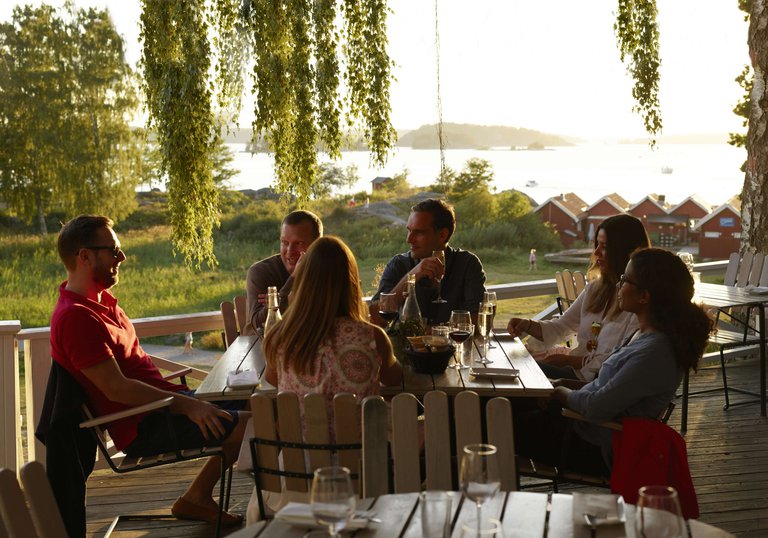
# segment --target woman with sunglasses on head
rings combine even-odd
[[[615,286],[629,259],[630,254],[636,249],[650,247],[650,241],[641,221],[630,215],[622,214],[608,217],[597,228],[588,276],[589,284],[562,316],[556,319],[544,321],[534,321],[530,319],[513,318],[509,321],[508,330],[512,336],[530,335],[544,344],[545,351],[535,351],[533,342],[528,342],[533,355],[546,375],[551,378],[577,379],[587,381],[593,380],[603,362],[615,347],[637,328],[637,321],[633,313],[621,311],[616,300]],[[575,336],[579,344],[571,350],[558,344]]]
[[[612,459],[612,431],[596,423],[630,417],[657,419],[668,406],[685,372],[696,367],[706,345],[712,326],[712,319],[701,307],[691,302],[694,292],[693,278],[679,257],[663,249],[649,248],[635,251],[617,285],[617,301],[622,310],[636,315],[639,329],[606,359],[595,380],[588,383],[572,380],[556,380],[552,399],[555,403],[584,415],[588,422],[576,422],[567,440],[567,419],[545,411],[522,412],[515,423],[519,454],[576,470],[607,475]],[[568,461],[560,461],[564,441],[568,443]]]

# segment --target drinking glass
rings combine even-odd
[[[471,327],[471,317],[469,311],[463,310],[453,310],[449,320],[449,325],[450,329],[449,336],[457,345],[458,349],[458,354],[455,361],[455,367],[458,369],[462,368],[463,350],[463,343],[470,338],[471,334],[469,327]]]
[[[476,524],[477,536],[483,535],[482,514],[482,505],[492,498],[500,490],[500,479],[498,470],[497,453],[496,446],[489,444],[469,444],[464,447],[460,473],[462,490],[465,496],[476,503],[477,509],[477,520]]]
[[[492,321],[492,308],[490,304],[484,302],[479,305],[477,320],[477,330],[482,339],[480,356],[477,362],[484,364],[487,364],[493,362],[487,358],[488,348],[489,333]]]
[[[420,492],[420,509],[422,528],[422,538],[447,538],[450,534],[450,529],[452,510],[452,505],[451,494],[444,491],[428,491]]]
[[[495,335],[493,330],[493,326],[495,318],[497,303],[497,295],[495,291],[485,291],[484,294],[483,302],[491,305],[492,311],[488,337],[489,341],[488,348],[494,348],[496,347],[493,342],[493,338]]]
[[[663,486],[645,486],[640,488],[635,511],[635,528],[637,538],[687,538],[687,533],[678,498],[677,492],[673,487]]]
[[[436,258],[445,269],[445,254],[443,250],[432,250],[432,256]],[[438,285],[438,295],[437,299],[433,300],[433,303],[444,303],[448,301],[442,299],[441,294],[441,284],[443,276],[437,277]]]
[[[396,294],[392,293],[381,293],[379,298],[378,309],[379,314],[390,326],[398,314],[398,307]]]
[[[355,498],[349,471],[347,467],[333,466],[318,468],[314,473],[311,489],[311,500],[312,512],[317,523],[327,527],[329,536],[336,538],[340,537],[340,531],[346,527],[355,510]]]

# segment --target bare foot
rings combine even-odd
[[[187,500],[180,496],[173,505],[171,511],[173,515],[179,519],[202,521],[216,525],[219,509],[218,505],[212,499],[202,504],[194,503]],[[242,523],[243,517],[239,515],[226,512],[222,512],[221,526],[234,526]]]

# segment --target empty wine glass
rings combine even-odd
[[[395,293],[381,293],[379,297],[378,310],[379,315],[390,325],[398,315],[398,307],[396,295]]]
[[[636,537],[641,538],[681,538],[688,537],[678,498],[677,492],[673,487],[663,486],[645,486],[640,488],[635,511],[635,523]]]
[[[340,531],[346,527],[355,510],[355,499],[349,469],[345,467],[335,466],[318,468],[314,473],[311,489],[311,500],[312,512],[317,523],[327,527],[329,536],[336,538],[340,537]]]
[[[484,294],[483,302],[492,305],[492,311],[488,337],[489,341],[488,348],[494,348],[496,347],[493,342],[493,338],[495,335],[493,330],[493,326],[496,313],[497,301],[497,295],[495,291],[485,291]]]
[[[442,279],[444,274],[445,262],[445,254],[443,250],[432,250],[432,256],[436,258],[440,263],[443,267],[443,275],[437,277],[438,285],[438,294],[437,298],[432,303],[443,303],[448,302],[441,297],[441,287]]]
[[[469,311],[463,310],[453,310],[449,320],[449,328],[450,326],[449,337],[457,344],[458,352],[455,361],[455,368],[459,369],[462,368],[463,358],[463,344],[471,335],[471,317]]]
[[[497,458],[497,450],[495,446],[490,444],[469,444],[464,447],[460,473],[462,490],[465,496],[476,503],[477,509],[477,518],[476,527],[478,536],[483,535],[482,514],[482,505],[492,498],[500,490],[500,479]]]
[[[490,304],[484,302],[479,305],[477,320],[477,330],[482,339],[480,356],[477,362],[484,364],[487,364],[492,362],[487,356],[489,333],[492,321],[492,308]]]

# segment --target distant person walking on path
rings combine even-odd
[[[529,261],[529,272],[533,271],[537,271],[537,264],[536,249],[534,248],[530,250]]]

